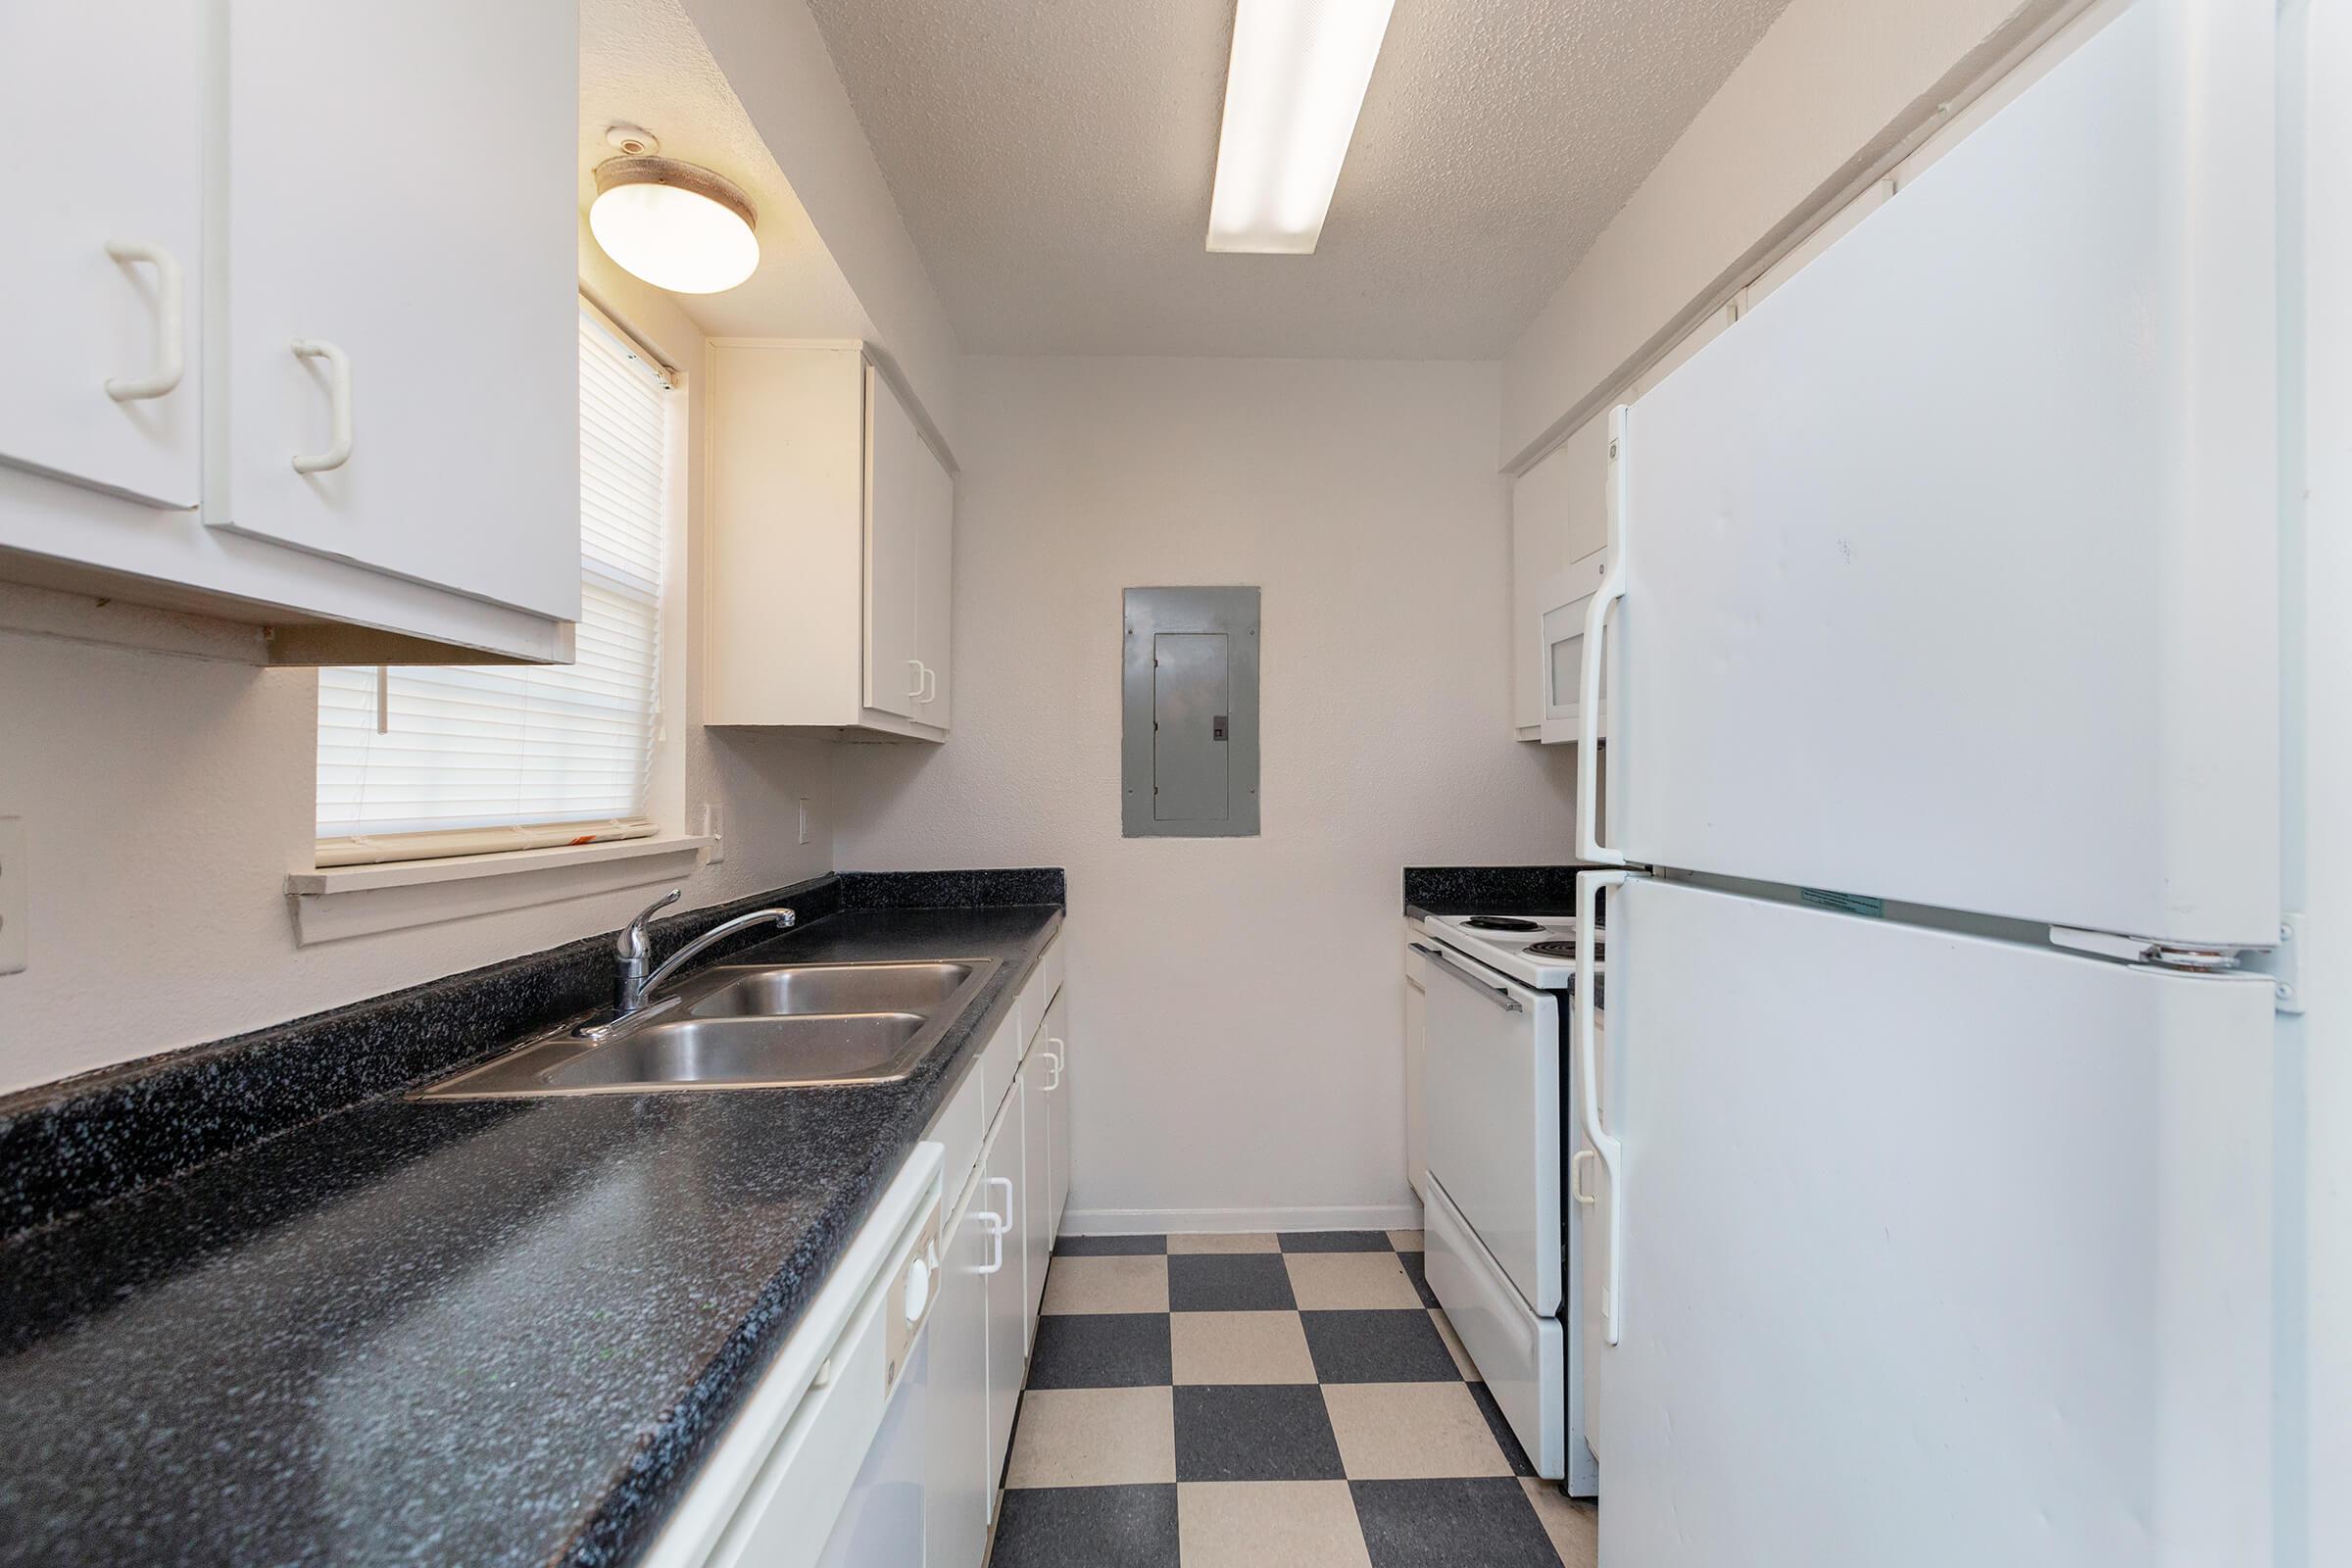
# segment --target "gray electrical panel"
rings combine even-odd
[[[1259,589],[1248,587],[1127,588],[1124,599],[1122,780],[1124,836],[1252,836],[1259,831],[1258,783]]]

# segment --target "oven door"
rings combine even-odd
[[[1426,999],[1427,1037],[1424,1074],[1427,1109],[1428,1169],[1536,1315],[1557,1312],[1562,1292],[1561,1195],[1562,1152],[1559,1010],[1551,997],[1510,979],[1446,946],[1431,951]]]

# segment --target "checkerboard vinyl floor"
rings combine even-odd
[[[1538,1479],[1425,1284],[1419,1232],[1336,1232],[1275,1235],[1064,1238],[1054,1251],[1007,1465],[992,1568],[1589,1568],[1594,1561],[1595,1511]]]

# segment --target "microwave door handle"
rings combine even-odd
[[[1408,945],[1433,961],[1446,973],[1459,980],[1507,1011],[1516,1012],[1524,1011],[1523,1005],[1507,988],[1490,984],[1460,967],[1445,951],[1415,943]]]

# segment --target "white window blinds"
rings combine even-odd
[[[651,833],[645,810],[653,749],[659,726],[661,621],[668,494],[670,391],[641,358],[583,306],[580,321],[582,617],[577,629],[577,662],[567,666],[333,668],[320,671],[317,831],[321,865],[464,854]]]

